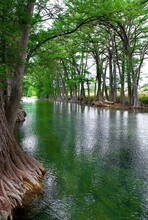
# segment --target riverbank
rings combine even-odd
[[[125,105],[121,104],[120,101],[119,97],[117,97],[117,102],[115,103],[105,100],[106,101],[101,101],[101,102],[96,98],[92,96],[90,97],[85,97],[85,99],[79,97],[70,99],[70,97],[59,97],[55,98],[49,97],[51,98],[39,97],[40,98],[34,97],[24,97],[23,96],[22,101],[29,102],[33,102],[37,100],[54,101],[64,102],[71,103],[76,103],[82,105],[86,105],[90,106],[99,107],[115,109],[119,109],[124,110],[133,109],[133,107],[128,104],[126,98],[126,101]],[[139,99],[141,103],[141,108],[138,109],[143,110],[144,110],[148,111],[148,95],[147,93],[143,93],[139,95]]]
[[[55,99],[54,100],[55,101],[66,102],[71,103],[75,103],[83,105],[87,105],[97,107],[109,108],[116,109],[120,109],[124,110],[131,109],[135,109],[132,106],[127,103],[127,99],[126,102],[124,105],[120,103],[120,98],[119,100],[118,98],[116,103],[103,99],[105,100],[100,101],[96,98],[92,97],[85,97],[85,99],[81,98],[72,98],[74,99],[67,98],[63,98],[59,97]],[[141,105],[139,109],[144,109],[148,110],[148,95],[141,95],[139,99],[141,103]],[[54,99],[47,99],[41,98],[41,100],[47,100],[54,101],[52,100]]]

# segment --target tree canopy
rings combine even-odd
[[[54,90],[54,97],[60,96],[64,98],[85,96],[85,91],[94,89],[93,93],[100,99],[104,97],[116,102],[118,92],[120,95],[120,102],[125,105],[125,93],[127,87],[128,103],[136,107],[140,106],[138,95],[138,89],[142,65],[148,54],[147,29],[148,29],[147,22],[147,1],[121,1],[117,0],[95,1],[71,1],[64,1],[60,7],[55,4],[57,14],[52,17],[56,17],[50,26],[39,26],[39,30],[33,32],[30,38],[30,46],[28,50],[28,59],[33,58],[31,62],[35,67],[35,63],[39,64],[39,71],[36,65],[36,71],[40,72],[43,65],[44,72],[49,72],[44,75],[44,81],[50,81],[50,86],[52,83]],[[94,65],[96,70],[89,69],[90,62]],[[47,92],[44,96],[50,96],[50,87]],[[55,68],[51,68],[54,61]],[[41,86],[48,87],[47,83]],[[82,68],[82,56],[84,68]],[[39,74],[43,80],[43,74]],[[37,92],[41,97],[43,94]],[[47,15],[47,20],[50,18]],[[53,94],[53,89],[51,94]]]

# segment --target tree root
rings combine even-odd
[[[12,154],[8,154],[6,159],[6,152],[1,152],[0,159],[0,165],[1,163],[0,170],[0,219],[12,219],[12,212],[16,207],[21,206],[22,206],[25,196],[30,194],[32,197],[33,193],[41,192],[42,186],[42,185],[41,181],[45,172],[44,168],[33,158],[29,156],[20,149],[19,155],[20,154],[22,158],[24,153],[24,157],[22,162],[18,156],[18,151],[16,151],[16,156],[14,150]]]
[[[102,101],[95,101],[91,104],[97,107],[109,107],[109,105]]]
[[[22,206],[24,197],[27,195],[25,194],[30,194],[40,192],[42,188],[42,185],[41,180],[43,176],[43,174],[40,170],[41,175],[40,176],[36,170],[35,169],[35,173],[26,169],[25,171],[21,170],[19,170],[16,166],[15,170],[16,172],[16,176],[20,176],[22,178],[14,178],[13,174],[12,176],[10,175],[14,172],[11,170],[15,168],[14,167],[8,171],[10,171],[10,174],[5,176],[3,172],[1,172],[0,179],[0,219],[2,219],[2,216],[6,218],[4,219],[12,219],[12,213],[13,209],[19,206]],[[7,168],[8,170],[8,165]]]
[[[42,165],[37,161],[26,153],[22,151],[16,142],[14,137],[9,130],[7,124],[5,117],[2,110],[0,108],[0,220],[4,219],[8,220],[12,219],[13,215],[13,210],[17,207],[22,206],[25,198],[30,197],[36,193],[41,192],[43,186],[42,181],[45,171]]]

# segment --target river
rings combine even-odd
[[[113,110],[106,108],[98,108],[67,103],[42,101],[31,101],[28,99],[22,103],[23,108],[27,113],[27,119],[21,126],[17,126],[16,130],[16,134],[18,141],[24,150],[35,157],[43,164],[46,169],[44,193],[33,199],[33,202],[18,214],[18,219],[25,220],[123,220],[144,220],[148,219],[148,113],[143,113],[127,110]]]

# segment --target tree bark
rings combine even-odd
[[[11,132],[13,132],[15,124],[17,114],[22,93],[22,82],[24,74],[25,64],[26,59],[27,55],[27,49],[29,37],[30,28],[30,24],[25,23],[23,27],[21,33],[20,41],[19,42],[18,49],[16,57],[17,61],[16,62],[14,70],[14,77],[11,81],[11,91],[10,95],[9,100],[6,107],[6,116],[8,124],[9,127]],[[32,17],[34,6],[34,2],[29,2],[26,8],[27,14],[28,12],[28,17]],[[13,109],[12,107],[13,105]]]
[[[127,53],[128,55],[129,63],[132,74],[132,80],[133,94],[133,107],[135,108],[139,108],[141,107],[140,102],[138,96],[138,86],[136,78],[136,74],[134,68],[133,62],[132,60],[132,56],[130,50],[130,48],[128,48],[128,53]]]
[[[109,95],[110,101],[113,101],[114,97],[113,80],[113,67],[112,63],[113,59],[112,61],[113,56],[112,58],[112,54],[110,50],[111,49],[108,49],[109,57],[109,81],[110,79],[109,84]]]
[[[125,85],[125,61],[123,56],[122,65],[122,70],[120,76],[121,84],[120,97],[121,95],[120,99],[120,103],[123,105],[125,105],[125,101],[126,103],[125,98],[125,92],[124,91],[125,87],[124,89]]]
[[[2,95],[2,89],[0,92],[0,166],[0,211],[0,215],[8,219],[8,216],[12,218],[12,209],[18,206],[22,205],[24,195],[28,192],[32,190],[33,187],[35,191],[41,190],[41,180],[43,175],[45,171],[41,164],[24,152],[21,149],[16,142],[14,137],[12,133],[10,133],[4,110],[4,104]]]
[[[96,58],[96,68],[97,76],[98,82],[97,80],[98,84],[98,89],[97,93],[99,101],[100,100],[102,100],[102,93],[101,89],[102,81],[101,83],[102,73],[102,65],[99,59],[99,55],[97,55]]]
[[[66,81],[67,79],[69,83],[69,78],[67,68],[65,63],[63,59],[61,59],[61,63],[62,63],[65,75],[66,79]],[[70,99],[72,99],[72,88],[70,84],[68,85],[69,87]]]

